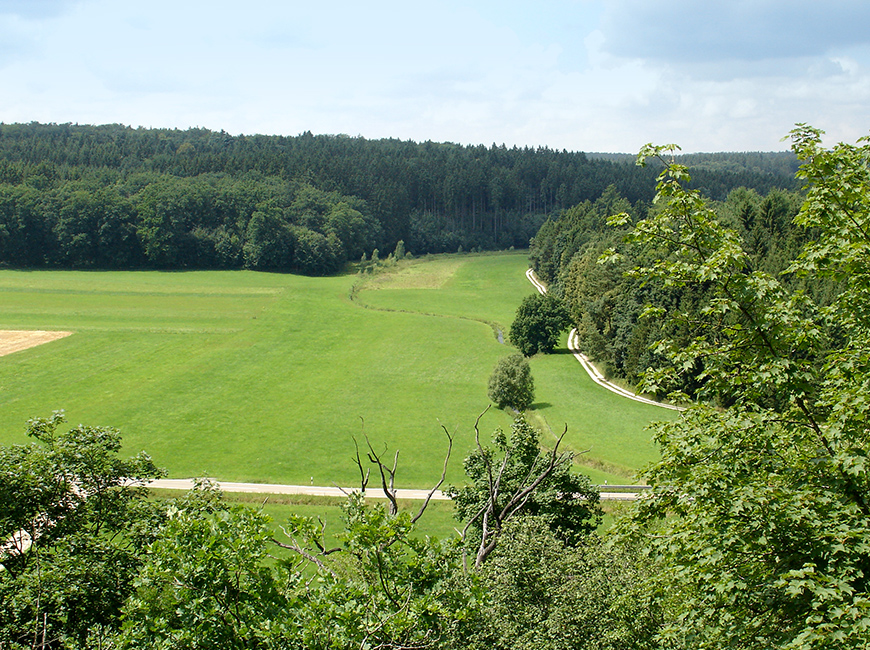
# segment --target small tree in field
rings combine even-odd
[[[522,354],[514,354],[499,361],[490,377],[488,387],[488,395],[491,401],[501,408],[509,407],[521,412],[530,406],[534,398],[534,382],[528,362]]]
[[[517,347],[524,356],[532,356],[539,352],[547,354],[553,352],[560,336],[572,323],[567,309],[561,300],[549,294],[540,295],[536,294],[525,297],[517,310],[515,318],[510,328],[509,337],[512,344]]]

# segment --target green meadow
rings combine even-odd
[[[533,289],[524,276],[526,253],[450,256],[404,262],[382,275],[318,278],[240,271],[156,272],[0,271],[0,329],[73,330],[72,336],[0,358],[0,444],[23,443],[26,419],[64,408],[70,424],[110,425],[123,430],[126,454],[145,450],[174,477],[211,476],[222,480],[325,485],[358,483],[353,444],[366,433],[377,449],[400,450],[397,483],[409,487],[426,487],[439,478],[446,441],[442,426],[456,436],[447,482],[462,482],[462,459],[474,444],[473,422],[487,406],[486,383],[495,362],[513,349],[498,340],[497,331],[506,334],[517,305]],[[621,399],[594,385],[570,354],[532,359],[538,394],[532,417],[546,430],[560,431],[567,425],[566,445],[580,452],[594,480],[624,481],[657,454],[644,428],[651,419],[672,417],[671,412]],[[492,409],[480,421],[485,441],[496,427],[510,427],[511,415]]]

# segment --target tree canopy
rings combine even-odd
[[[325,274],[376,249],[392,251],[400,239],[413,254],[524,247],[547,217],[578,203],[597,199],[610,184],[633,203],[651,199],[652,173],[623,162],[588,158],[585,153],[499,146],[467,146],[330,136],[236,136],[204,129],[134,129],[120,125],[30,124],[0,124],[0,264],[19,267],[112,268],[245,268]],[[719,197],[741,184],[762,191],[791,184],[790,159],[775,154],[733,155],[730,166],[709,161],[699,175],[704,190]]]
[[[521,412],[530,406],[534,399],[534,382],[528,361],[520,354],[514,354],[499,360],[489,379],[488,386],[488,397],[500,408],[511,408]]]
[[[525,297],[517,309],[515,317],[510,327],[509,334],[510,341],[525,356],[532,356],[539,352],[547,354],[553,352],[558,342],[560,336],[571,324],[569,312],[561,300],[548,292],[547,294],[535,294]]]
[[[140,551],[149,544],[165,514],[146,498],[142,485],[162,474],[144,453],[125,461],[117,456],[122,440],[116,428],[79,426],[64,432],[58,430],[65,418],[58,411],[49,418],[36,418],[27,423],[27,432],[34,443],[0,448],[0,535],[3,550],[0,556],[0,646],[46,648],[84,644],[118,628],[122,606],[131,592],[143,559]]]
[[[870,292],[870,147],[866,138],[856,146],[841,144],[829,150],[821,147],[821,132],[802,125],[791,133],[793,149],[803,163],[799,175],[806,183],[806,198],[795,221],[811,235],[786,270],[799,277],[820,276],[837,280],[842,291],[835,302],[821,303],[783,279],[755,268],[737,232],[722,225],[700,194],[682,187],[688,173],[684,166],[667,162],[659,178],[657,213],[633,226],[628,237],[632,246],[654,246],[660,257],[630,272],[666,292],[698,288],[699,307],[665,310],[661,304],[648,307],[644,317],[664,318],[681,336],[662,339],[657,349],[664,362],[645,373],[644,385],[649,391],[682,390],[690,373],[698,402],[679,419],[655,428],[663,458],[646,473],[655,490],[640,503],[627,527],[661,566],[653,581],[671,613],[660,638],[668,645],[699,648],[870,648],[870,475],[867,457],[870,446],[870,322],[867,309]],[[640,162],[663,157],[669,149],[649,146],[641,152]],[[611,221],[621,227],[630,220],[624,213]]]
[[[509,436],[499,428],[493,433],[491,446],[484,446],[480,441],[479,431],[475,425],[477,447],[465,458],[464,467],[470,482],[463,487],[451,487],[448,491],[456,506],[456,517],[466,523],[462,539],[474,550],[476,567],[481,566],[498,544],[507,523],[512,519],[537,515],[557,538],[570,545],[580,544],[601,522],[598,488],[592,486],[588,477],[571,471],[575,454],[569,451],[559,452],[562,436],[549,452],[542,449],[539,442],[540,433],[529,424],[523,415],[515,417]]]

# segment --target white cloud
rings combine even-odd
[[[146,5],[103,0],[42,3],[25,16],[2,13],[12,3],[0,2],[0,121],[110,122],[167,127],[203,126],[238,133],[328,133],[476,143],[500,143],[573,149],[634,151],[646,141],[678,141],[686,150],[783,149],[779,139],[798,121],[808,121],[848,141],[866,132],[870,102],[870,48],[848,12],[864,17],[863,6],[851,1],[836,3],[828,18],[819,18],[815,2],[770,0],[699,3],[678,0],[666,5],[630,0],[558,0],[538,6],[523,2],[447,0],[437,5],[397,2],[325,0],[321,3],[250,0],[246,3],[152,0]]]
[[[609,0],[603,22],[607,50],[619,56],[647,58],[674,63],[725,61],[759,61],[770,59],[816,56],[841,48],[869,42],[867,27],[870,22],[870,4],[862,0],[836,0],[832,3],[815,0],[711,0],[701,4],[693,0],[671,0],[666,3],[655,3],[644,0]]]

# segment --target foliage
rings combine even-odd
[[[510,327],[509,336],[511,343],[517,347],[524,356],[532,356],[539,352],[547,354],[553,352],[560,336],[570,325],[570,316],[562,301],[548,292],[547,294],[533,294],[524,298],[517,310],[515,318]]]
[[[570,312],[580,349],[591,358],[606,375],[637,385],[646,369],[663,362],[653,345],[662,338],[673,338],[687,343],[689,334],[678,323],[641,317],[645,304],[654,303],[667,310],[700,311],[706,298],[706,285],[663,288],[625,272],[636,266],[648,266],[664,254],[661,244],[655,241],[629,246],[622,239],[632,224],[661,210],[661,203],[631,205],[612,186],[594,202],[584,202],[560,213],[557,218],[546,222],[531,243],[530,262],[538,275],[548,283],[549,290],[562,297]],[[707,202],[721,224],[739,233],[751,268],[778,276],[798,252],[810,233],[792,224],[802,199],[796,191],[773,188],[763,195],[752,189],[738,186],[716,201]],[[788,289],[804,289],[820,300],[830,302],[837,289],[829,279],[782,277]],[[605,229],[606,217],[617,213],[629,215],[618,227]],[[618,263],[599,265],[597,260],[608,248],[618,255]],[[694,376],[685,375],[682,389],[692,395],[696,387]],[[697,191],[699,197],[709,198],[709,187]]]
[[[651,174],[628,163],[591,159],[582,153],[526,148],[369,139],[306,133],[294,137],[230,135],[205,129],[134,129],[120,125],[33,124],[0,124],[0,265],[86,268],[274,268],[275,254],[267,250],[285,237],[284,228],[277,228],[275,239],[262,239],[274,224],[255,224],[253,242],[246,239],[252,217],[270,203],[281,208],[281,226],[297,226],[339,242],[339,261],[355,260],[375,248],[390,250],[401,240],[416,254],[524,247],[550,214],[600,197],[610,185],[632,202],[649,201]],[[740,184],[763,192],[790,184],[787,161],[774,154],[719,154],[720,159],[708,160],[697,178],[706,191],[721,198]],[[282,270],[297,270],[291,254]],[[247,258],[241,252],[249,244]]]
[[[632,272],[666,290],[704,286],[701,309],[664,312],[656,305],[646,312],[676,322],[687,338],[664,340],[658,348],[669,362],[646,374],[649,389],[680,388],[687,373],[698,378],[698,395],[716,399],[724,409],[699,403],[677,421],[656,427],[663,458],[646,475],[655,488],[650,498],[641,500],[627,530],[645,540],[651,554],[668,568],[655,578],[661,593],[672,594],[667,604],[671,615],[662,637],[671,646],[699,648],[870,648],[870,478],[867,465],[870,358],[870,323],[867,318],[870,196],[870,144],[821,148],[819,131],[801,125],[792,134],[793,149],[803,162],[799,176],[806,181],[807,196],[796,222],[815,234],[789,269],[797,275],[831,277],[841,282],[842,294],[828,305],[753,267],[737,233],[721,225],[699,193],[681,187],[688,173],[681,165],[667,164],[658,182],[659,212],[636,225],[629,239],[663,251],[661,258]],[[664,155],[668,149],[648,146],[638,160]]]
[[[537,434],[521,421],[516,422],[512,443],[500,442],[505,461],[494,484],[478,476],[477,487],[490,491],[489,502],[501,502],[502,490],[518,489],[511,500],[521,508],[491,510],[504,532],[499,546],[481,573],[465,570],[460,539],[441,541],[420,535],[416,527],[429,501],[414,516],[399,509],[393,485],[397,465],[387,466],[369,442],[366,457],[377,469],[390,506],[366,504],[368,475],[357,452],[363,490],[350,494],[343,508],[344,528],[335,547],[328,545],[323,521],[292,514],[277,532],[262,510],[227,503],[212,484],[203,481],[180,499],[148,501],[133,484],[159,474],[144,455],[126,462],[115,457],[120,441],[116,430],[79,427],[64,435],[56,432],[61,416],[30,421],[29,428],[39,444],[0,450],[2,498],[14,507],[2,512],[3,533],[36,522],[29,530],[35,543],[28,551],[6,550],[0,581],[0,639],[4,646],[40,648],[352,648],[524,648],[535,642],[545,647],[643,648],[656,622],[656,610],[635,587],[644,574],[631,553],[606,551],[589,534],[599,521],[596,490],[567,471],[571,455],[543,454],[537,446]],[[471,456],[467,464],[473,473],[494,456],[480,447],[487,459]],[[462,491],[474,498],[475,486]]]
[[[509,408],[522,411],[528,408],[534,400],[534,382],[529,364],[525,357],[520,354],[514,354],[499,360],[490,376],[488,384],[488,395],[491,401],[501,408]]]
[[[285,635],[292,636],[293,623],[288,634],[284,614],[288,606],[287,598],[280,591],[276,575],[264,564],[271,535],[264,515],[242,505],[226,506],[213,487],[203,484],[168,508],[168,520],[148,549],[145,563],[136,580],[136,592],[124,608],[125,625],[117,644],[122,648],[239,648],[266,647]]]
[[[0,447],[0,539],[5,540],[0,575],[0,646],[46,647],[64,643],[84,642],[92,631],[116,629],[120,607],[132,590],[132,583],[141,561],[141,550],[150,539],[159,514],[144,500],[144,493],[138,485],[162,474],[144,453],[128,460],[119,459],[120,433],[112,428],[79,426],[61,434],[57,429],[65,420],[58,411],[49,418],[38,418],[28,421],[27,434],[36,440],[28,446]]]
[[[461,577],[455,542],[441,542],[433,538],[416,536],[414,519],[406,512],[388,513],[382,504],[366,507],[358,494],[350,497],[345,508],[345,527],[339,560],[326,566],[319,573],[323,586],[319,594],[310,593],[304,616],[309,627],[305,641],[305,647],[379,647],[386,648],[443,647],[473,610],[479,596],[473,580]],[[316,522],[297,520],[288,533],[303,534],[306,528],[316,534],[321,528]],[[315,537],[310,534],[311,548],[318,551]]]
[[[258,270],[277,270],[291,268],[293,252],[296,247],[293,237],[293,232],[283,220],[281,214],[281,209],[274,205],[259,206],[252,214],[246,226],[243,248],[244,263],[247,268]]]
[[[324,543],[324,524],[312,518],[293,515],[281,528],[284,536],[273,537],[267,516],[246,507],[227,505],[212,487],[203,485],[169,508],[169,520],[149,549],[146,562],[137,581],[137,593],[126,605],[124,630],[116,640],[121,648],[364,648],[446,647],[480,599],[472,579],[461,578],[455,544],[415,535],[416,518],[405,512],[390,512],[381,504],[366,506],[363,492],[352,492],[343,508],[345,523],[339,546],[328,549]],[[279,547],[293,552],[279,556],[273,554]]]
[[[514,420],[509,438],[499,429],[493,433],[493,447],[484,447],[480,442],[477,425],[477,447],[464,461],[465,472],[471,483],[461,487],[452,487],[447,491],[456,505],[456,518],[465,523],[463,537],[467,548],[473,549],[476,567],[481,566],[498,544],[508,521],[515,518],[535,515],[541,518],[558,538],[570,545],[577,545],[597,527],[601,518],[598,490],[590,484],[588,477],[571,472],[574,456],[572,452],[558,453],[561,436],[551,452],[544,452],[539,445],[539,433],[520,415]]]
[[[506,527],[503,541],[481,569],[481,584],[488,596],[479,613],[479,626],[470,634],[465,647],[469,649],[522,650],[552,649],[639,650],[657,647],[653,639],[661,621],[661,613],[655,602],[641,589],[644,582],[654,571],[636,549],[616,546],[608,547],[596,536],[589,536],[578,546],[569,546],[553,535],[546,522],[537,517],[530,516],[509,522]]]
[[[254,508],[227,504],[212,484],[203,481],[184,497],[167,501],[148,501],[138,484],[160,474],[144,455],[126,462],[115,457],[121,440],[116,430],[80,426],[63,435],[55,431],[63,418],[57,413],[52,418],[31,420],[28,430],[39,442],[27,447],[0,448],[0,493],[5,507],[0,512],[4,545],[0,585],[0,646],[15,648],[247,648],[446,647],[481,599],[473,577],[462,577],[456,543],[420,537],[414,528],[425,507],[415,516],[367,504],[360,493],[351,494],[344,509],[345,528],[339,548],[325,549],[321,522],[293,515],[282,529],[286,537],[277,540],[268,517]]]

